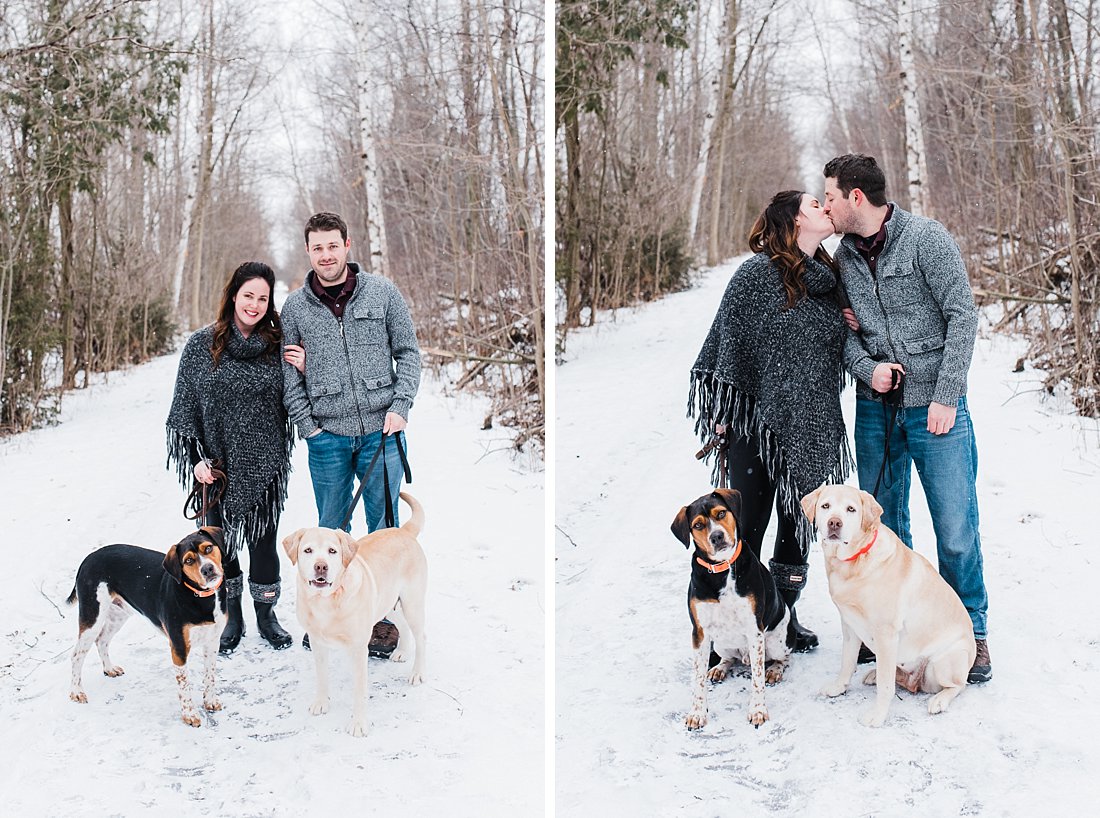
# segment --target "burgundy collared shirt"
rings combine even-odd
[[[886,224],[891,218],[893,211],[893,206],[891,203],[877,233],[869,237],[856,237],[854,244],[855,248],[866,261],[872,275],[876,275],[877,260],[885,244],[886,238]]]
[[[339,290],[336,284],[332,287],[324,287],[319,281],[315,272],[309,276],[310,285],[313,292],[333,313],[337,319],[341,319],[346,305],[354,292],[356,284],[356,277],[349,268],[347,274],[347,278]]]

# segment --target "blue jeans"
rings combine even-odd
[[[900,408],[890,442],[890,460],[876,498],[883,508],[882,522],[894,531],[912,549],[909,504],[912,467],[915,463],[928,504],[936,537],[939,572],[959,596],[972,620],[975,638],[986,639],[987,594],[984,581],[976,487],[977,447],[965,396],[958,403],[955,425],[946,435],[934,435],[927,430],[928,406]],[[858,476],[861,489],[872,492],[883,461],[887,416],[882,403],[858,398],[856,407],[855,440]]]
[[[318,511],[319,526],[338,529],[348,514],[353,495],[382,440],[381,431],[362,436],[344,436],[323,431],[307,439],[309,468]],[[403,475],[403,469],[395,440],[387,439],[384,453],[375,463],[362,496],[368,532],[385,527],[385,496],[383,476],[383,459],[388,470],[394,521],[398,524],[398,495]],[[407,443],[401,431],[402,443],[407,452]]]

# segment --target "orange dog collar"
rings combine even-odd
[[[723,572],[727,570],[731,567],[732,563],[736,561],[740,553],[742,545],[742,541],[738,540],[737,545],[733,554],[729,559],[720,563],[710,563],[697,556],[696,561],[711,573],[714,574]]]
[[[851,556],[842,560],[844,561],[853,561],[868,552],[874,544],[877,539],[878,529],[876,529],[871,541],[862,549]]]

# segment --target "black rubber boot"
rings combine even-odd
[[[231,654],[237,647],[245,631],[242,610],[242,595],[243,582],[241,576],[226,581],[227,589],[227,621],[220,638],[219,652],[226,655]]]
[[[274,604],[256,601],[254,603],[256,614],[257,628],[262,638],[266,641],[276,650],[280,650],[290,647],[293,642],[291,635],[281,627],[274,613]]]
[[[788,625],[787,643],[794,652],[807,652],[816,648],[819,643],[818,637],[811,631],[800,624],[794,607],[800,595],[801,591],[781,590],[780,595],[790,611],[790,619]]]

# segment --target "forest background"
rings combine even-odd
[[[53,421],[65,391],[89,385],[96,374],[125,367],[172,349],[179,335],[211,322],[227,275],[243,260],[267,260],[290,286],[308,270],[301,231],[307,217],[320,209],[340,212],[349,223],[353,260],[396,281],[410,303],[426,363],[494,397],[489,423],[510,427],[515,444],[542,446],[546,384],[543,364],[544,218],[543,210],[545,24],[543,0],[345,0],[335,3],[232,0],[0,0],[0,435]]]
[[[558,14],[555,76],[557,352],[564,352],[570,328],[594,323],[599,313],[687,287],[693,266],[712,265],[746,250],[748,229],[775,191],[797,187],[822,196],[822,166],[833,156],[853,151],[874,155],[887,173],[887,195],[905,208],[945,223],[961,246],[978,302],[1005,301],[998,327],[1029,338],[1028,358],[1045,373],[1045,389],[1065,388],[1083,416],[1100,415],[1097,297],[1100,293],[1100,183],[1097,64],[1100,49],[1100,9],[1094,0],[729,0],[709,4],[690,0],[560,0]]]

